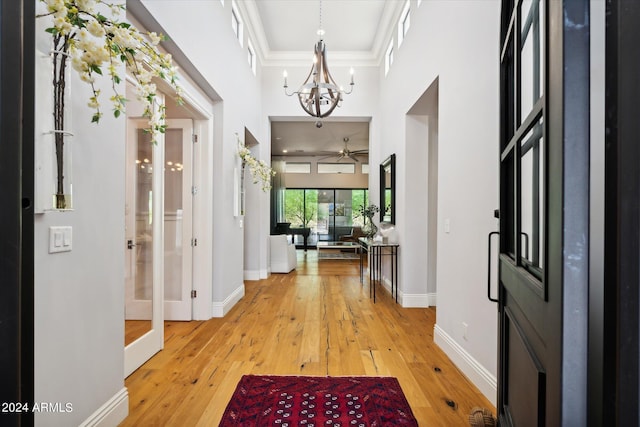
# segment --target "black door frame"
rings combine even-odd
[[[636,46],[640,36],[640,2],[624,0],[609,0],[606,4],[605,124],[605,196],[604,289],[604,333],[602,339],[602,392],[600,396],[602,404],[602,417],[608,425],[640,425],[640,415],[638,404],[640,397],[639,387],[640,303],[640,123],[638,117],[638,100],[640,96],[640,49]]]
[[[3,197],[3,206],[0,210],[0,343],[0,403],[27,403],[30,410],[34,399],[34,321],[33,298],[34,283],[33,266],[34,260],[33,223],[34,154],[33,149],[35,32],[35,1],[13,0],[0,2],[0,181]],[[0,424],[8,426],[33,426],[33,412],[0,413]]]

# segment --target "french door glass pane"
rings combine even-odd
[[[520,168],[521,180],[520,190],[521,194],[520,217],[521,232],[519,238],[522,264],[535,273],[544,267],[543,263],[544,257],[543,251],[544,233],[544,191],[545,187],[544,176],[544,161],[545,155],[544,150],[543,127],[541,119],[527,134],[521,142],[521,155]]]
[[[183,162],[182,129],[167,129],[165,133],[165,158],[164,175],[165,179],[164,222],[165,242],[164,246],[165,252],[164,284],[165,292],[165,300],[182,301],[183,252],[182,242],[183,238]]]
[[[521,41],[522,45],[520,58],[521,62],[521,116],[523,121],[531,111],[533,106],[541,96],[543,92],[544,48],[544,31],[540,31],[544,26],[544,17],[543,2],[539,0],[523,0],[521,7]]]
[[[136,259],[135,282],[135,300],[152,300],[153,286],[153,192],[153,170],[154,166],[152,145],[148,136],[141,128],[138,132],[137,150],[136,199],[135,205],[136,215],[135,229]],[[151,308],[149,304],[148,318],[151,319]]]
[[[501,196],[508,199],[500,213],[500,222],[504,224],[504,233],[501,233],[501,252],[508,254],[515,260],[515,235],[516,231],[515,222],[515,186],[515,175],[514,150],[511,150],[507,157],[503,160],[502,165],[504,171],[501,185],[503,189]]]

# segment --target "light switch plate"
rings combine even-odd
[[[67,252],[72,250],[72,226],[52,226],[48,228],[50,229],[49,238],[49,253]]]

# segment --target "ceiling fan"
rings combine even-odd
[[[329,159],[327,158],[337,157],[336,161],[338,162],[346,158],[350,159],[356,162],[361,161],[355,156],[362,155],[368,155],[369,151],[368,149],[355,150],[351,151],[348,148],[349,137],[344,137],[343,140],[344,144],[344,148],[335,154],[321,158],[320,160]]]

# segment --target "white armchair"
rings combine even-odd
[[[288,273],[297,267],[297,259],[295,245],[291,244],[286,235],[282,234],[283,235],[275,235],[269,236],[270,246],[270,265],[272,273]]]

